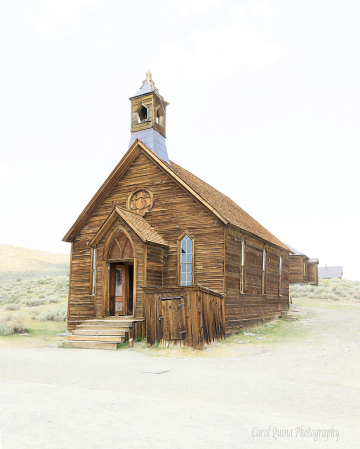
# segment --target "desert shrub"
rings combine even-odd
[[[9,328],[6,324],[7,323],[0,322],[0,336],[6,336],[11,334],[11,332]]]
[[[26,301],[26,305],[31,306],[36,306],[41,305],[45,303],[45,300],[37,298],[32,298]]]
[[[61,299],[57,297],[49,297],[48,302],[51,303],[57,303],[61,302]]]
[[[18,313],[16,314],[8,314],[0,318],[0,335],[8,335],[16,333],[20,333],[24,331],[24,327],[25,317],[22,313]]]
[[[36,320],[41,312],[41,310],[37,309],[36,310],[32,310],[30,313],[30,319],[35,320]]]
[[[37,318],[40,321],[65,321],[67,314],[67,312],[65,308],[59,308],[55,309],[44,311],[39,314]]]
[[[8,304],[5,308],[7,310],[11,310],[13,311],[18,310],[20,309],[20,305],[19,304],[11,303],[12,304]]]

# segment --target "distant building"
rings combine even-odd
[[[308,256],[294,248],[289,245],[287,245],[289,249],[294,253],[292,255],[290,252],[289,261],[289,284],[309,284],[318,285],[318,268],[319,260],[316,258],[309,258]]]
[[[318,270],[318,275],[320,279],[326,279],[337,278],[342,279],[343,271],[343,267],[341,266],[327,267],[327,265],[324,267],[319,267]]]

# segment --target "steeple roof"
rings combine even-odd
[[[158,89],[155,87],[155,83],[152,78],[152,75],[149,68],[146,73],[146,77],[145,81],[144,79],[140,88],[135,95],[134,95],[129,99],[136,97],[147,94],[153,92],[157,94],[161,100],[165,102],[167,106],[168,104],[160,94]]]

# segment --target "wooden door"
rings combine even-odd
[[[123,315],[127,314],[127,299],[126,266],[122,265],[116,265],[115,272],[115,277],[114,308],[115,315]]]

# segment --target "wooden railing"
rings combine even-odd
[[[144,287],[144,305],[146,328],[146,338],[149,346],[156,344],[164,347],[171,346],[189,346],[200,349],[213,341],[225,339],[225,294],[219,293],[199,285],[179,287]]]

